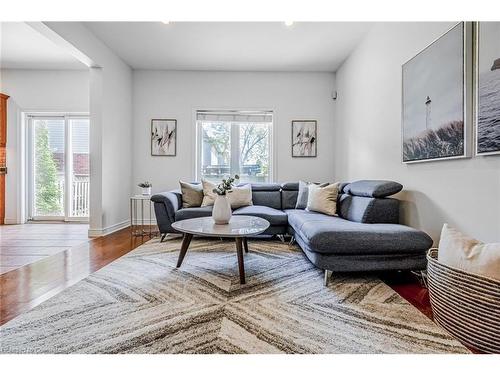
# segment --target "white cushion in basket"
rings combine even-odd
[[[447,224],[444,224],[442,229],[438,252],[438,261],[446,265],[462,270],[466,272],[500,280],[500,243],[494,243],[486,244],[462,234],[461,232],[451,227]]]

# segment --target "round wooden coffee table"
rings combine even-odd
[[[176,230],[183,233],[183,239],[176,268],[180,267],[187,251],[193,235],[227,238],[235,238],[239,269],[240,283],[245,285],[245,278],[243,254],[243,249],[248,253],[248,248],[247,237],[254,236],[262,233],[271,225],[268,221],[264,219],[256,217],[243,215],[233,215],[229,223],[222,225],[215,224],[212,217],[195,218],[178,221],[173,223],[172,227]]]

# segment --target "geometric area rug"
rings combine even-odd
[[[181,268],[175,269],[181,241],[175,237],[163,243],[153,239],[36,307],[0,327],[0,353],[468,353],[467,349],[373,275],[335,274],[327,287],[323,286],[323,272],[312,265],[297,246],[276,241],[262,240],[249,240],[250,253],[244,255],[247,284],[240,286],[234,242],[215,239],[193,239]]]

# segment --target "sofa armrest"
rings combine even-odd
[[[171,231],[171,225],[175,220],[175,214],[182,206],[182,196],[180,191],[175,190],[166,192],[158,193],[151,197],[151,201],[154,202],[155,212],[160,232],[165,233]]]

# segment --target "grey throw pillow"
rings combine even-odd
[[[296,206],[294,207],[297,209],[306,209],[308,200],[308,186],[311,184],[319,185],[320,187],[324,187],[328,185],[328,183],[313,183],[301,181],[299,181],[299,190],[297,198]]]
[[[298,209],[304,209],[307,207],[308,189],[308,183],[303,181],[299,181],[299,188],[296,205],[295,208]]]
[[[204,195],[203,192],[203,188],[201,184],[193,184],[181,181],[179,181],[181,189],[183,208],[196,207],[200,207],[202,203]]]

